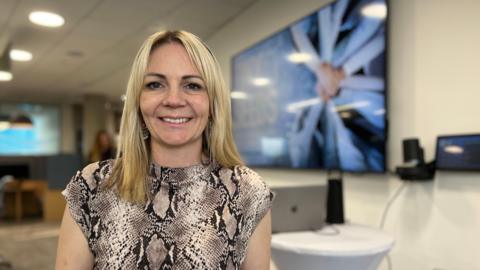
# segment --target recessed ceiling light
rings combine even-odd
[[[24,50],[12,49],[9,54],[11,59],[15,61],[28,61],[32,60],[32,53],[29,52]]]
[[[373,3],[368,5],[367,5],[362,8],[361,12],[364,16],[379,19],[385,19],[387,15],[387,8],[385,4],[383,3]]]
[[[13,77],[12,73],[7,71],[0,71],[0,81],[11,81]]]
[[[63,25],[65,21],[63,17],[57,14],[49,12],[41,11],[34,11],[29,14],[29,20],[33,23],[43,26],[48,27],[59,27]]]

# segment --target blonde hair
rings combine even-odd
[[[209,123],[203,133],[203,151],[210,159],[215,161],[221,166],[230,168],[236,165],[243,164],[233,139],[230,97],[229,92],[226,86],[217,60],[208,48],[197,36],[185,31],[162,31],[154,34],[147,38],[139,50],[133,63],[127,87],[126,97],[121,122],[117,157],[111,175],[105,184],[109,187],[116,187],[120,197],[128,201],[137,202],[143,202],[149,197],[147,179],[150,162],[150,147],[148,140],[144,140],[142,134],[143,119],[141,115],[139,103],[141,92],[143,88],[144,77],[151,54],[156,48],[168,43],[177,42],[185,48],[190,58],[202,77],[206,85],[209,100],[210,116]]]

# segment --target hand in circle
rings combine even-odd
[[[345,77],[345,72],[341,68],[339,69],[334,68],[331,64],[327,63],[323,63],[316,69],[316,75],[317,79],[316,90],[318,94],[322,100],[327,101],[333,97],[337,95],[340,88],[340,83]]]

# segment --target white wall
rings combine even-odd
[[[480,9],[480,1],[468,0],[455,1],[447,0],[390,0],[389,62],[389,112],[390,130],[388,146],[390,169],[401,163],[401,140],[406,137],[415,136],[420,137],[428,160],[433,159],[435,138],[439,134],[480,132],[480,88],[478,81],[480,70],[477,65],[480,61],[480,17],[477,13]],[[385,230],[395,236],[396,244],[391,253],[394,269],[440,269],[445,270],[480,269],[480,192],[480,173],[437,173],[435,181],[409,183],[392,206],[388,215]],[[230,60],[231,56],[329,2],[325,0],[305,0],[287,1],[263,0],[256,3],[224,27],[207,41],[219,59],[228,83],[230,80]],[[380,175],[346,175],[345,181],[346,217],[353,222],[378,226],[383,209],[388,199],[402,183],[397,178]],[[271,183],[318,179],[323,182],[325,175],[319,172],[276,171],[263,169],[258,171]],[[387,269],[383,263],[381,269]]]
[[[427,153],[433,158],[433,147],[436,134],[463,132],[480,132],[480,107],[478,103],[480,96],[480,86],[478,82],[480,75],[480,70],[477,65],[480,61],[480,55],[478,51],[480,47],[480,18],[478,14],[480,7],[480,1],[468,0],[455,1],[441,0],[422,0],[415,4],[416,29],[415,38],[415,61],[416,73],[415,86],[417,101],[417,113],[422,116],[417,118],[417,132],[429,147]]]

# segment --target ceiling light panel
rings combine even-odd
[[[0,71],[0,81],[11,81],[13,77],[12,73],[8,71]]]
[[[33,56],[32,55],[30,52],[23,50],[14,49],[10,51],[9,55],[12,60],[17,61],[25,62],[26,61],[31,61]]]
[[[58,14],[44,11],[34,11],[29,14],[29,19],[32,23],[43,26],[48,27],[58,27],[62,26],[65,22],[64,18]]]

